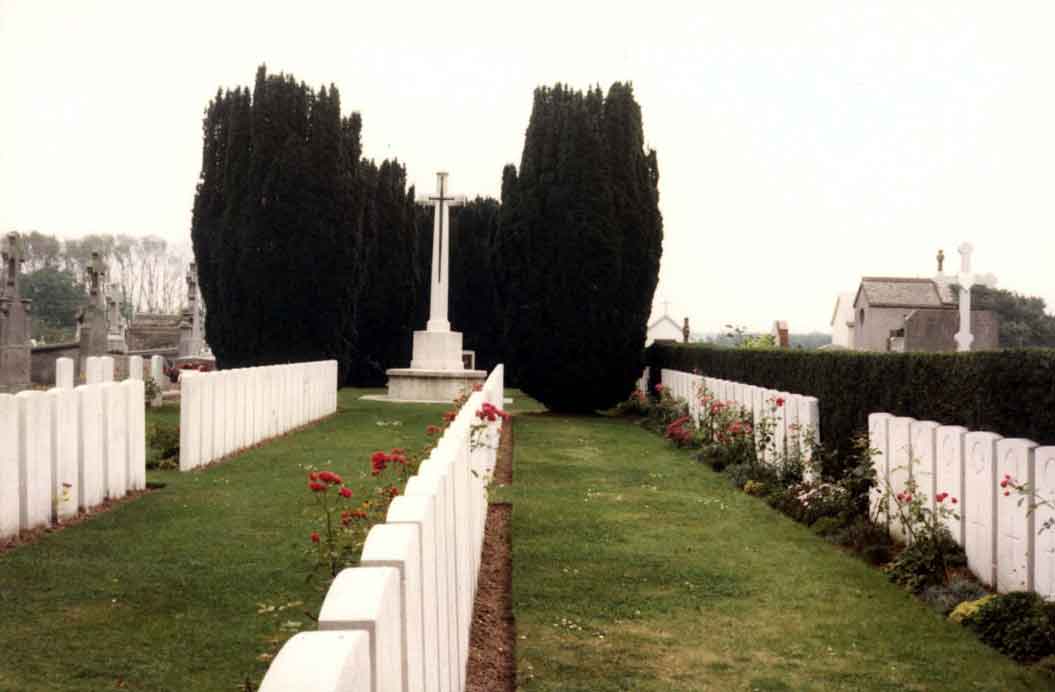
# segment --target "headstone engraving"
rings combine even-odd
[[[1050,528],[1042,532],[1035,533],[1034,562],[1035,563],[1033,589],[1049,601],[1055,601],[1055,528]],[[1046,446],[1034,449],[1035,489],[1040,498],[1055,502],[1055,446]],[[1055,506],[1049,504],[1036,507],[1034,519],[1036,531],[1045,526],[1055,522]]]
[[[969,568],[986,585],[995,585],[996,533],[997,443],[1002,437],[993,433],[972,431],[965,435],[965,496],[963,504],[965,523],[965,548]]]
[[[963,426],[939,426],[935,432],[937,461],[935,486],[937,491],[949,494],[948,506],[956,513],[957,517],[947,517],[944,523],[959,545],[964,546],[966,539],[966,525],[964,514],[966,489],[965,482],[965,437],[968,431]]]
[[[1034,581],[1032,545],[1034,541],[1034,515],[1028,502],[1019,503],[1017,497],[1005,496],[998,487],[995,518],[997,532],[996,555],[996,585],[999,591],[1032,590]],[[1034,469],[1034,451],[1037,446],[1033,441],[1022,439],[1002,439],[997,442],[998,478],[1008,475],[1032,488],[1035,482]]]

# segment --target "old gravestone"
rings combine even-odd
[[[80,337],[80,355],[83,364],[85,358],[102,356],[107,353],[108,341],[108,331],[107,309],[102,282],[106,275],[106,268],[98,252],[92,252],[92,259],[86,271],[86,281],[89,291],[88,300],[78,313],[77,319]]]
[[[30,333],[30,301],[20,296],[19,276],[24,258],[22,242],[19,234],[12,232],[5,238],[0,256],[3,266],[3,280],[0,286],[0,392],[16,392],[29,387],[31,350]]]

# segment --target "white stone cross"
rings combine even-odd
[[[971,287],[977,283],[991,288],[995,286],[997,281],[993,274],[978,275],[971,273],[970,262],[974,247],[969,242],[965,242],[957,249],[961,256],[961,269],[957,277],[959,288],[960,329],[955,335],[958,351],[963,352],[970,351],[974,336],[971,332]]]
[[[437,172],[437,193],[418,199],[418,204],[434,206],[434,224],[430,297],[430,311],[426,329],[430,332],[450,332],[450,325],[448,318],[449,280],[449,207],[465,204],[465,195],[450,195],[446,188],[448,172]]]

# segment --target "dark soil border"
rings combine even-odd
[[[510,525],[512,507],[511,503],[490,503],[489,506],[470,636],[470,649],[467,670],[466,692],[516,692],[516,632],[511,600],[512,568]],[[503,424],[493,483],[507,485],[512,482],[512,465],[513,449],[512,418]]]

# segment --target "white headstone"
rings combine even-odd
[[[912,475],[916,483],[918,493],[927,498],[925,506],[933,511],[935,507],[935,494],[940,491],[936,489],[936,467],[937,459],[936,434],[939,424],[932,421],[913,421],[910,429],[911,447],[914,460]]]
[[[386,520],[388,524],[410,524],[418,529],[421,548],[421,600],[424,646],[422,659],[424,687],[428,692],[447,690],[449,686],[440,682],[442,676],[447,684],[449,662],[445,660],[446,648],[440,646],[437,625],[440,614],[437,606],[439,599],[437,561],[435,502],[433,495],[405,495],[394,498],[390,504]]]
[[[940,426],[935,430],[937,460],[935,485],[936,493],[948,493],[950,497],[945,504],[957,514],[959,518],[949,517],[945,520],[945,524],[956,541],[963,547],[966,543],[966,525],[964,513],[965,509],[965,437],[968,431],[963,426]]]
[[[181,374],[179,382],[180,390],[180,441],[179,464],[181,471],[189,471],[201,465],[202,440],[202,389],[206,378],[197,374],[192,374],[188,371]]]
[[[20,450],[19,457],[20,499],[20,527],[24,530],[50,525],[52,513],[51,439],[51,408],[49,398],[41,391],[24,391],[17,394]]]
[[[58,358],[56,361],[56,369],[55,384],[56,388],[72,390],[74,386],[74,361],[70,358]]]
[[[908,482],[911,478],[913,453],[910,434],[911,426],[916,420],[906,417],[893,417],[889,424],[889,435],[888,478],[894,495],[908,491]],[[908,536],[907,532],[900,522],[895,520],[897,504],[896,500],[892,499],[890,508],[892,513],[891,532],[901,540],[907,540]]]
[[[371,675],[371,662],[370,635],[364,631],[315,631],[298,633],[285,643],[270,666],[259,688],[259,692],[371,692],[375,689]]]
[[[106,493],[105,441],[103,399],[101,385],[82,385],[74,388],[77,396],[79,437],[78,450],[78,486],[80,490],[79,500],[82,509],[89,509],[103,503]]]
[[[113,382],[115,370],[114,358],[111,356],[103,356],[99,358],[102,382]]]
[[[868,416],[869,438],[869,447],[877,452],[872,457],[875,470],[875,483],[870,494],[870,512],[880,522],[889,522],[889,516],[881,515],[879,506],[880,502],[887,490],[887,485],[890,481],[889,476],[890,453],[889,444],[889,426],[893,416],[888,413],[873,413]]]
[[[84,375],[86,384],[99,384],[103,382],[103,365],[100,357],[94,356],[88,356],[84,362]]]
[[[19,466],[20,434],[18,400],[12,395],[0,393],[0,539],[16,535],[20,527],[20,483]]]
[[[819,402],[816,397],[808,396],[800,396],[798,403],[798,420],[800,427],[800,439],[803,451],[804,474],[805,480],[812,480],[817,469],[811,470],[813,451],[820,443],[820,431]]]
[[[1055,520],[1055,505],[1048,504],[1036,508],[1034,519],[1036,532],[1035,537],[1034,560],[1035,567],[1033,589],[1049,601],[1055,601],[1055,527],[1039,532],[1041,527]],[[1055,502],[1055,446],[1046,446],[1034,449],[1035,489],[1040,498]]]
[[[136,355],[128,357],[128,379],[143,380],[143,359],[141,356]]]
[[[51,460],[53,485],[52,495],[54,499],[56,518],[62,520],[76,515],[78,510],[80,489],[78,478],[79,415],[77,393],[72,389],[53,389],[48,392],[51,408],[51,444],[52,456]]]
[[[986,585],[995,585],[996,533],[997,442],[1003,438],[993,433],[972,431],[965,435],[965,496],[963,503],[966,536],[965,549],[970,570]]]
[[[360,563],[363,567],[395,567],[400,572],[402,614],[402,659],[404,682],[404,692],[420,691],[424,689],[424,673],[425,659],[422,596],[422,567],[419,526],[412,524],[376,524],[370,530],[362,551]]]
[[[401,625],[402,618],[399,571],[391,567],[356,567],[341,571],[330,586],[319,613],[319,631],[366,631],[370,637],[370,656],[374,692],[403,692]]]
[[[1034,516],[1028,502],[1020,502],[1015,491],[998,487],[996,506],[997,543],[996,548],[996,585],[999,591],[1032,590],[1034,580],[1032,547],[1034,535]],[[998,482],[1006,473],[1017,481],[1033,487],[1035,481],[1034,470],[1034,451],[1037,446],[1034,442],[1024,439],[1002,439],[997,442]]]
[[[104,421],[104,456],[106,472],[106,494],[109,499],[119,499],[127,493],[128,486],[127,469],[127,445],[128,441],[127,422],[127,396],[120,383],[108,382],[101,385],[103,399]]]
[[[145,426],[145,387],[142,379],[131,379],[120,384],[125,393],[127,410],[126,475],[129,490],[143,490],[146,486],[145,446],[146,431]]]

